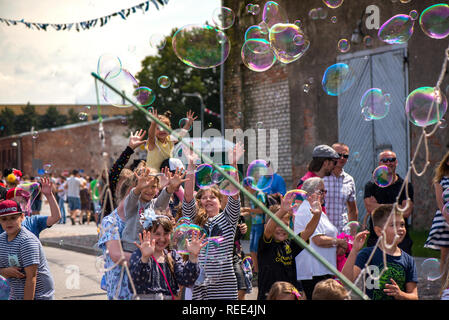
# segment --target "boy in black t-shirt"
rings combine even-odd
[[[302,290],[301,284],[296,280],[296,270],[295,257],[302,251],[302,247],[295,241],[289,238],[288,233],[272,219],[269,219],[264,229],[264,232],[259,241],[257,255],[259,263],[258,292],[257,300],[266,300],[267,295],[272,285],[277,281],[285,281],[297,286],[297,290]],[[294,194],[282,199],[281,205],[270,206],[270,210],[284,223],[285,227],[288,227],[290,215],[292,214],[292,205],[294,198]],[[321,216],[321,204],[313,199],[314,195],[308,200],[313,204],[311,211],[313,215],[305,230],[298,235],[305,241],[308,241],[310,236],[312,235],[318,224]]]

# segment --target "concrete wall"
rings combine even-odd
[[[345,1],[341,7],[336,9],[327,8],[321,1],[309,0],[277,2],[287,10],[290,22],[300,19],[304,30],[311,43],[308,52],[298,60],[288,65],[278,65],[263,73],[257,73],[248,69],[242,64],[240,53],[246,29],[262,20],[262,10],[266,1],[250,1],[260,5],[261,13],[255,16],[246,12],[246,3],[234,0],[224,0],[223,5],[232,8],[236,14],[236,21],[233,27],[226,31],[232,42],[231,54],[225,65],[225,97],[226,127],[254,128],[255,122],[261,121],[269,127],[276,127],[280,130],[279,143],[283,148],[279,152],[279,158],[284,160],[280,164],[279,172],[285,176],[289,186],[293,187],[295,183],[305,172],[313,147],[318,144],[331,144],[338,140],[337,97],[328,96],[321,87],[321,80],[326,68],[337,62],[337,43],[341,38],[351,39],[351,35],[361,20],[361,31],[366,35],[370,35],[374,41],[371,47],[366,47],[362,42],[358,44],[352,43],[349,53],[388,45],[378,39],[376,29],[368,30],[365,25],[366,15],[362,17],[367,7],[374,4],[379,7],[381,25],[392,16],[398,14],[407,14],[412,10],[417,10],[419,14],[427,7],[440,2],[421,0],[404,4],[400,2],[363,0],[353,1]],[[444,51],[448,44],[448,39],[438,40],[430,38],[424,34],[416,20],[413,34],[408,43],[408,70],[409,92],[421,86],[434,86],[437,82],[444,57]],[[421,176],[411,175],[415,193],[415,208],[412,221],[415,228],[429,229],[436,208],[434,192],[431,182],[434,167],[449,148],[449,127],[437,131],[429,140],[429,166],[425,174]],[[411,158],[413,157],[422,129],[410,123],[410,132]],[[308,16],[310,9],[320,7],[327,11],[327,18],[314,20]],[[425,151],[422,147],[415,161],[419,169],[423,167],[425,160]],[[309,83],[309,79],[313,80],[307,94],[303,89],[304,83]],[[235,116],[237,112],[242,112],[245,118],[241,121]],[[444,91],[449,82],[446,78],[441,86]],[[331,16],[337,17],[337,23],[331,23]],[[286,92],[289,98],[283,97]],[[406,167],[410,164],[399,164]]]

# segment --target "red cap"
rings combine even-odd
[[[20,207],[16,201],[10,200],[4,200],[0,202],[0,217],[12,215],[17,214],[21,214],[22,212]]]

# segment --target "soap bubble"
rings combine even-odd
[[[228,196],[233,196],[240,192],[239,188],[232,184],[230,180],[226,179],[224,175],[217,170],[212,173],[212,180],[217,186],[221,194]],[[219,168],[234,179],[234,180],[241,181],[239,178],[239,173],[237,169],[232,166],[228,165],[223,165]]]
[[[253,14],[251,15],[255,15],[259,14],[260,10],[260,6],[257,4],[250,4],[252,3],[248,4],[246,8],[247,8],[247,12]]]
[[[310,45],[310,41],[306,39],[304,34],[298,26],[294,24],[288,24],[278,23],[271,28],[269,32],[269,38],[271,46],[278,60],[283,63],[290,63],[298,59],[305,54],[308,49]],[[294,40],[298,41],[298,37],[302,38],[298,45]]]
[[[250,39],[245,42],[242,47],[241,54],[242,60],[245,65],[252,71],[261,72],[265,71],[269,69],[273,66],[276,61],[276,57],[268,41],[261,39]]]
[[[33,139],[37,139],[39,136],[39,132],[37,130],[33,130],[32,132],[31,130],[31,135]]]
[[[419,19],[419,23],[423,32],[428,36],[435,39],[441,39],[446,38],[449,34],[449,4],[436,4],[425,9],[421,14]]]
[[[262,19],[267,25],[269,29],[273,26],[279,23],[284,23],[282,24],[288,23],[288,18],[287,14],[283,8],[277,3],[273,1],[267,1],[264,7]]]
[[[180,118],[179,124],[179,128],[184,128],[187,124],[189,120],[188,118],[182,118],[181,120]],[[191,124],[188,130],[189,131],[191,131],[192,127],[192,126]]]
[[[8,198],[11,197],[10,199],[14,200],[18,202],[22,210],[27,216],[31,215],[32,211],[31,207],[41,191],[41,185],[37,182],[23,182],[12,189],[8,190],[9,195]]]
[[[355,80],[355,75],[352,69],[347,64],[343,63],[337,63],[327,68],[323,76],[322,83],[323,89],[328,95],[337,96],[342,93],[346,91],[354,84]]]
[[[303,85],[303,91],[306,93],[308,93],[310,89],[310,85],[306,83],[306,84]]]
[[[318,16],[319,18],[323,20],[327,18],[328,14],[327,15],[327,10],[324,9],[320,7],[319,7],[315,10],[317,10]]]
[[[180,60],[189,66],[201,69],[206,69],[215,67],[224,63],[228,56],[230,51],[230,42],[226,35],[221,31],[210,26],[206,25],[187,25],[178,30],[173,37],[172,45],[175,53]]]
[[[78,114],[78,118],[80,121],[84,121],[88,119],[88,114],[85,112],[79,112]]]
[[[196,168],[195,173],[195,181],[198,188],[203,189],[207,189],[214,185],[214,183],[212,179],[212,174],[214,170],[213,167],[209,164],[201,164]]]
[[[361,160],[361,156],[360,152],[356,151],[352,153],[351,159],[353,159],[357,162],[359,162]]]
[[[444,115],[447,110],[447,100],[444,94],[432,87],[420,87],[409,94],[406,101],[405,111],[410,121],[417,126],[423,127],[437,123]],[[440,104],[437,100],[441,100]]]
[[[440,120],[440,123],[439,128],[443,129],[447,127],[447,123],[445,119],[444,118]]]
[[[410,11],[409,15],[412,19],[413,20],[417,20],[419,16],[418,12],[416,11],[418,10],[414,10]]]
[[[164,89],[169,87],[171,84],[170,78],[168,76],[162,75],[164,76],[160,76],[157,81],[159,86],[160,87]]]
[[[162,34],[157,33],[150,35],[149,43],[150,47],[161,50],[165,47],[166,43],[166,36]]]
[[[314,8],[310,10],[308,14],[311,19],[313,20],[317,20],[319,17],[318,11],[317,8]]]
[[[156,96],[155,92],[151,89],[147,87],[138,87],[134,92],[134,96],[138,105],[145,107],[151,105],[155,101],[156,97]]]
[[[51,174],[53,170],[52,164],[44,164],[43,167],[45,174]]]
[[[10,287],[8,282],[7,279],[0,275],[0,300],[9,300],[10,294]]]
[[[113,72],[106,74],[105,80],[114,88],[119,91],[130,99],[134,97],[135,90],[139,87],[137,81],[134,77],[128,70],[122,69],[118,75],[114,76]],[[130,107],[133,105],[126,100],[112,89],[104,84],[103,87],[103,97],[106,102],[112,105],[121,108],[125,108]]]
[[[339,7],[343,4],[344,0],[323,0],[323,3],[327,6],[332,9],[335,9]]]
[[[246,30],[245,37],[245,41],[252,39],[263,39],[267,40],[267,33],[262,33],[262,28],[258,25],[252,25]]]
[[[235,19],[235,15],[232,9],[231,9],[227,7],[220,7],[215,9],[213,13],[212,20],[215,26],[220,29],[224,30],[230,28],[234,23]]]
[[[359,233],[361,229],[360,223],[357,221],[349,221],[342,229],[343,232],[353,237],[355,237],[357,233]]]
[[[393,175],[388,166],[383,165],[378,167],[374,170],[372,175],[374,183],[378,186],[382,188],[383,188],[387,187],[392,184],[393,180]]]
[[[338,42],[337,47],[340,52],[345,53],[349,51],[351,46],[350,45],[350,41],[346,39],[340,39]]]
[[[273,171],[266,161],[262,159],[259,159],[252,161],[248,167],[246,174],[246,177],[249,178],[250,187],[255,190],[261,191],[270,187],[273,181]]]
[[[385,22],[379,29],[378,34],[379,39],[389,44],[399,44],[406,43],[410,38],[413,33],[414,21],[409,15],[400,14],[394,16]]]
[[[187,249],[187,240],[191,239],[194,233],[200,233],[200,237],[202,236],[201,234],[202,228],[199,226],[189,222],[184,219],[181,224],[178,222],[171,235],[170,240],[171,246],[175,249],[178,254],[187,255],[190,253]]]
[[[330,20],[331,20],[331,22],[335,24],[335,22],[336,24],[338,20],[336,16],[332,16]]]
[[[373,45],[373,41],[374,41],[372,37],[368,35],[367,35],[363,38],[363,42],[366,47],[371,47]]]
[[[389,95],[384,94],[381,89],[377,88],[371,88],[365,92],[361,99],[360,104],[361,108],[366,108],[366,113],[369,118],[373,120],[383,119],[387,115],[389,111],[389,106],[391,102]]]
[[[425,276],[428,281],[434,281],[439,279],[442,275],[440,271],[440,263],[438,259],[434,258],[428,258],[423,261],[421,265],[423,275]]]
[[[303,190],[297,189],[292,189],[294,190],[290,190],[284,194],[284,199],[290,199],[290,197],[293,197],[293,200],[292,205],[295,207],[299,207],[299,206],[307,197],[307,192]]]
[[[100,56],[97,62],[97,73],[100,77],[105,78],[108,73],[109,75],[109,79],[111,79],[119,75],[121,71],[122,67],[122,64],[120,58],[114,55],[109,53],[105,53]]]
[[[263,127],[263,122],[260,121],[256,123],[256,128],[258,129],[262,129]]]

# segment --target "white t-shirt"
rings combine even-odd
[[[322,213],[317,227],[310,238],[310,247],[316,252],[324,258],[332,265],[336,268],[336,247],[325,248],[317,246],[313,241],[313,237],[319,235],[323,235],[336,238],[338,230],[330,221],[326,214]],[[297,280],[310,280],[314,276],[319,276],[333,273],[329,270],[320,262],[306,250],[302,250],[299,255],[297,255],[295,259],[296,263],[297,275]],[[310,211],[310,203],[306,200],[303,201],[295,214],[294,223],[294,230],[295,234],[302,232],[306,227],[312,217],[312,213]]]
[[[77,177],[69,177],[66,182],[68,187],[67,192],[67,196],[69,197],[73,197],[80,198],[80,191],[81,179]]]

